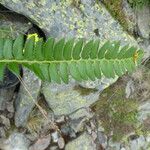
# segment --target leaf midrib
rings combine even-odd
[[[133,59],[133,57],[128,57],[130,58],[124,58],[120,59],[114,58],[116,59],[108,59],[104,58],[100,59],[89,59],[91,58],[87,59],[83,59],[75,60],[74,59],[70,60],[25,60],[24,58],[24,60],[8,59],[2,59],[1,58],[0,63],[13,63],[26,64],[24,63],[31,64],[44,64],[59,63],[69,63],[76,62],[74,63],[86,62],[96,62],[104,60],[109,61],[119,61]]]

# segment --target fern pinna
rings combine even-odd
[[[0,39],[0,77],[2,80],[6,66],[10,70],[17,75],[19,75],[19,66],[20,64],[28,68],[33,71],[39,77],[43,80],[49,81],[53,81],[59,83],[63,82],[68,84],[71,75],[75,80],[79,81],[90,80],[94,81],[96,78],[99,79],[103,76],[110,78],[114,78],[117,76],[122,76],[126,71],[130,72],[134,70],[134,69],[141,61],[143,53],[142,50],[138,50],[134,47],[130,47],[127,45],[123,47],[120,46],[120,42],[113,42],[107,41],[104,45],[100,46],[101,45],[99,40],[91,40],[87,42],[83,39],[74,40],[76,39],[70,39],[66,41],[64,38],[58,41],[53,38],[49,38],[45,43],[42,38],[39,38],[35,35],[31,35],[25,40],[23,35],[19,35],[15,40],[9,39]]]

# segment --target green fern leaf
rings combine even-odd
[[[54,49],[54,59],[57,60],[62,60],[63,56],[63,52],[65,41],[64,37],[63,39],[62,39],[55,44]]]
[[[13,44],[13,54],[16,59],[23,59],[23,51],[24,41],[24,37],[25,36],[21,35],[17,37]]]
[[[49,67],[49,73],[52,81],[56,82],[57,83],[61,83],[61,81],[60,77],[58,73],[58,67],[57,69],[58,65],[57,63],[51,63]]]
[[[13,57],[12,52],[13,40],[9,39],[6,39],[4,43],[4,47],[3,50],[4,48],[3,53],[3,57],[6,59],[12,59]]]
[[[90,54],[90,58],[93,59],[97,58],[98,52],[100,42],[101,41],[98,40],[94,41],[92,49]]]
[[[64,59],[69,60],[73,59],[72,58],[72,52],[74,43],[74,39],[70,39],[72,40],[68,40],[65,45],[64,49],[63,54]]]
[[[80,75],[81,76],[83,80],[88,80],[88,76],[86,72],[86,62],[84,61],[80,61],[82,62],[78,63],[78,68]]]
[[[82,53],[81,51],[81,55],[82,59],[88,59],[92,50],[93,44],[93,40],[92,40],[88,42],[87,42],[83,48]]]
[[[86,62],[86,70],[87,76],[88,76],[90,80],[94,81],[95,79],[95,75],[93,66],[93,62],[90,63]]]
[[[28,38],[25,43],[24,52],[24,58],[29,60],[33,60],[34,56],[34,47],[35,43],[35,39],[32,35],[32,37]]]
[[[54,46],[55,39],[53,38],[49,38],[45,43],[43,47],[43,52],[45,60],[54,60],[53,56]]]
[[[80,54],[82,50],[83,44],[84,43],[83,39],[80,39],[75,45],[75,47],[74,45],[72,52],[73,50],[72,55],[73,59],[78,60],[80,59]]]
[[[4,39],[0,39],[0,59],[4,58],[3,57],[3,51],[4,43]]]
[[[101,73],[102,74],[101,72],[100,65],[98,61],[95,61],[93,65],[94,71],[96,78],[101,79],[101,75],[102,77]]]
[[[82,77],[81,76],[77,66],[77,63],[74,62],[69,64],[70,73],[74,79],[78,81],[82,81]]]
[[[0,63],[0,81],[2,81],[4,77],[5,65],[5,63]]]
[[[58,41],[53,38],[49,38],[45,43],[42,38],[38,38],[33,36],[30,36],[25,40],[23,36],[21,35],[14,40],[8,39],[0,39],[0,79],[2,79],[4,75],[5,66],[15,74],[19,76],[19,65],[22,65],[28,68],[36,74],[40,79],[51,82],[61,83],[63,82],[67,84],[69,81],[70,76],[79,82],[87,80],[92,80],[99,79],[103,76],[110,78],[114,78],[117,76],[121,76],[127,72],[131,72],[141,63],[143,55],[143,51],[138,49],[134,47],[127,45],[123,47],[120,46],[120,42],[112,42],[108,41],[101,46],[100,41],[98,40],[91,40],[86,42],[85,40],[81,39],[76,40],[74,39],[65,40],[64,38]]]
[[[11,64],[13,63],[9,63],[8,65],[8,69],[13,73],[18,76],[20,74],[19,65],[16,63]]]
[[[42,38],[40,39],[35,43],[34,49],[34,53],[33,56],[34,54],[34,59],[41,60],[45,59],[44,58],[43,49],[43,39]]]
[[[67,63],[60,63],[60,66],[59,71],[62,81],[67,84],[69,81],[68,71],[68,67]]]

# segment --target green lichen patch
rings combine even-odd
[[[111,136],[114,141],[119,141],[121,140],[127,135],[135,130],[136,130],[137,125],[138,121],[138,103],[137,101],[133,99],[129,99],[125,98],[125,84],[121,84],[123,83],[122,81],[118,81],[118,82],[111,86],[105,90],[100,95],[99,101],[96,102],[92,107],[92,108],[96,113],[101,123],[101,124],[105,131],[106,135],[110,137]]]

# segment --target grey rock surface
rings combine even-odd
[[[10,127],[10,120],[4,116],[2,115],[0,115],[0,122],[2,126],[5,126],[5,128],[7,131]]]
[[[140,137],[134,140],[130,141],[130,149],[133,150],[138,150],[142,149],[145,150],[149,149],[148,140],[147,142],[145,137],[141,135],[142,136],[138,136]]]
[[[91,110],[90,108],[83,108],[79,109],[75,112],[69,115],[69,118],[73,119],[71,120],[76,120],[77,119],[86,117],[90,119],[91,118],[92,118],[94,114]]]
[[[128,0],[122,0],[122,10],[125,16],[126,22],[127,20],[128,28],[127,30],[132,34],[134,34],[134,33],[136,26],[136,17],[135,12],[132,8],[130,4],[129,5]]]
[[[23,78],[23,83],[21,85],[20,90],[18,96],[16,100],[15,107],[16,107],[15,118],[15,124],[17,127],[26,125],[27,120],[29,115],[38,99],[37,98],[39,94],[41,83],[41,81],[35,76],[33,72],[29,71],[28,69],[24,69]]]
[[[90,135],[86,134],[88,133],[83,133],[83,134],[79,136],[79,137],[74,140],[70,142],[66,145],[65,150],[96,150],[96,146],[93,140]]]
[[[7,140],[3,141],[3,143],[1,143],[0,148],[2,148],[4,150],[28,150],[30,142],[29,141],[25,136],[24,134],[20,133],[14,133],[11,135],[10,136]]]
[[[136,13],[137,13],[137,21],[139,33],[143,38],[148,39],[150,38],[150,8],[147,4],[146,6],[144,6],[140,9],[138,9]]]
[[[6,138],[6,133],[4,127],[0,127],[0,138]]]
[[[14,93],[15,87],[11,87],[13,88],[5,89],[0,89],[0,110],[5,110],[7,106],[7,102],[10,102],[12,99],[14,95]]]
[[[143,103],[139,106],[139,119],[142,123],[142,121],[148,119],[146,118],[150,116],[150,101],[148,101]]]
[[[23,34],[27,33],[27,32],[32,26],[31,22],[26,18],[25,17],[18,14],[11,13],[10,11],[1,11],[0,16],[0,29],[1,35],[0,33],[0,38],[11,38],[15,39],[19,34]]]
[[[51,140],[51,136],[49,135],[47,135],[47,136],[39,138],[34,144],[29,147],[29,150],[45,150],[48,146],[49,145]]]
[[[133,38],[123,31],[122,28],[117,21],[115,21],[101,3],[99,3],[94,0],[81,0],[81,4],[78,4],[78,2],[73,3],[72,1],[66,0],[62,1],[58,0],[59,1],[49,0],[39,0],[41,1],[30,0],[30,2],[28,2],[28,0],[21,1],[23,0],[1,0],[1,3],[6,7],[7,7],[12,10],[24,15],[29,18],[33,20],[37,25],[44,30],[47,35],[48,36],[59,37],[59,38],[63,36],[68,37],[77,37],[92,38],[96,38],[96,37],[101,39],[102,43],[108,39],[113,40],[121,40],[121,42],[125,44],[129,43],[136,44],[136,43]],[[99,33],[95,34],[95,28]]]
[[[67,85],[60,85],[54,84],[44,83],[42,89],[43,94],[44,94],[48,104],[52,110],[53,110],[55,115],[59,115],[72,113],[73,112],[80,108],[85,107],[87,107],[97,100],[99,96],[99,91],[91,91],[86,92],[86,89],[78,87],[76,84],[77,83],[70,83]],[[83,95],[82,93],[83,91]]]

